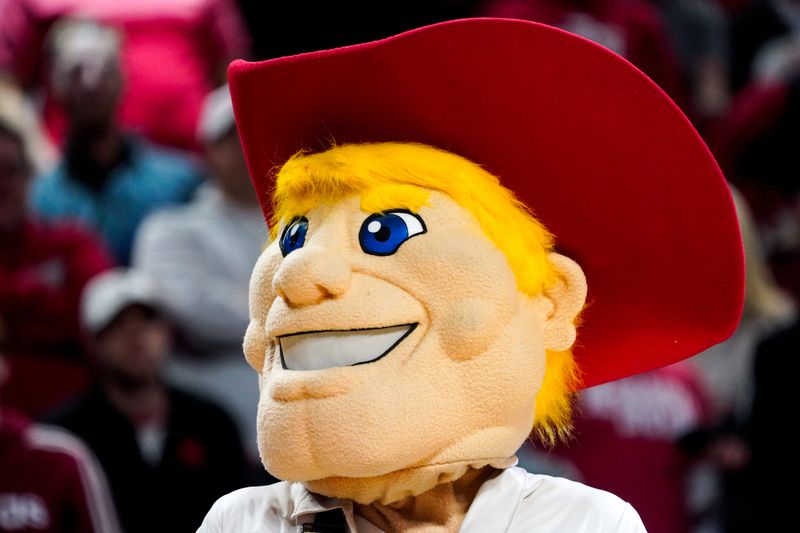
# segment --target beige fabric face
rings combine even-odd
[[[410,238],[390,257],[364,254],[358,242],[359,229],[366,216],[356,195],[315,208],[305,215],[309,222],[305,246],[283,257],[276,241],[266,248],[255,269],[251,285],[251,322],[244,342],[247,359],[260,374],[259,445],[265,467],[278,478],[304,482],[311,491],[366,503],[395,501],[460,477],[469,467],[510,466],[514,453],[531,431],[534,402],[545,369],[545,350],[554,341],[562,345],[574,338],[573,315],[564,318],[564,295],[542,295],[532,298],[520,293],[505,256],[486,238],[472,215],[441,193],[431,192],[429,205],[419,210],[428,232]],[[318,370],[299,371],[282,369],[277,337],[302,332],[386,327],[412,323],[419,325],[386,356],[372,363]],[[585,282],[576,264],[564,279]],[[564,292],[573,300],[584,298],[571,289]]]

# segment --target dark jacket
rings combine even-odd
[[[230,417],[214,404],[175,389],[169,389],[169,413],[161,461],[151,465],[144,459],[139,447],[134,427],[129,420],[113,407],[99,388],[95,388],[87,395],[50,419],[81,437],[95,453],[106,472],[123,529],[128,533],[149,532],[188,532],[196,530],[208,510],[217,498],[245,484],[245,459],[238,433]]]

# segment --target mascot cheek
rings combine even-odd
[[[260,374],[263,367],[265,352],[267,346],[266,337],[261,331],[263,328],[263,324],[260,320],[251,320],[246,331],[243,344],[243,349],[246,360],[255,371]]]
[[[259,374],[262,370],[265,362],[266,351],[270,348],[265,328],[267,313],[277,295],[272,282],[275,273],[280,265],[281,255],[275,243],[266,248],[259,258],[252,273],[249,290],[250,320],[244,339],[243,347],[246,360]]]
[[[494,339],[502,332],[506,324],[505,313],[499,313],[483,299],[473,298],[465,298],[455,302],[441,318],[439,322],[438,329],[441,347],[448,356],[455,360],[466,360],[485,352]],[[515,305],[509,311],[513,313]]]
[[[495,339],[503,333],[519,309],[519,293],[516,280],[505,255],[494,247],[469,214],[454,208],[449,199],[440,199],[437,193],[432,193],[431,199],[438,211],[430,211],[430,227],[438,226],[441,230],[437,235],[432,231],[427,247],[404,265],[410,273],[406,285],[413,286],[413,293],[424,295],[430,315],[432,331],[436,336],[444,353],[452,360],[461,361],[470,359],[484,353]],[[420,255],[426,261],[419,261]]]

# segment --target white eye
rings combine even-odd
[[[406,212],[394,212],[390,213],[397,216],[401,218],[406,224],[408,232],[408,237],[423,233],[425,229],[421,219],[416,215]]]
[[[370,215],[363,223],[359,235],[359,240],[363,251],[371,255],[385,256],[394,254],[404,242],[412,237],[426,232],[425,224],[420,216],[407,211],[398,210]]]

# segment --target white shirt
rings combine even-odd
[[[637,513],[630,505],[612,494],[561,478],[530,474],[517,466],[505,470],[483,484],[468,511],[460,531],[464,533],[647,533]],[[325,497],[311,493],[298,483],[282,482],[274,485],[241,489],[220,498],[212,507],[197,533],[250,533],[263,532],[298,533],[304,523],[313,523],[315,513],[336,508],[343,508],[351,533],[382,533],[380,529],[358,516],[354,516],[352,502]]]
[[[196,198],[187,205],[159,211],[147,218],[140,228],[133,252],[133,265],[147,274],[159,287],[159,302],[181,329],[191,348],[188,353],[175,355],[168,360],[166,374],[172,383],[212,399],[223,406],[234,417],[250,456],[257,460],[257,408],[259,396],[257,375],[248,365],[242,352],[242,340],[249,321],[248,295],[250,275],[269,234],[259,207],[245,208],[226,198],[216,186],[207,183],[198,190]]]
[[[147,274],[159,287],[159,301],[178,324],[195,347],[212,351],[236,349],[241,358],[241,342],[249,321],[248,293],[250,277],[254,266],[268,237],[268,231],[259,207],[246,208],[238,205],[225,197],[217,187],[206,184],[198,190],[196,198],[187,205],[159,211],[147,218],[139,229],[133,252],[133,265]]]

